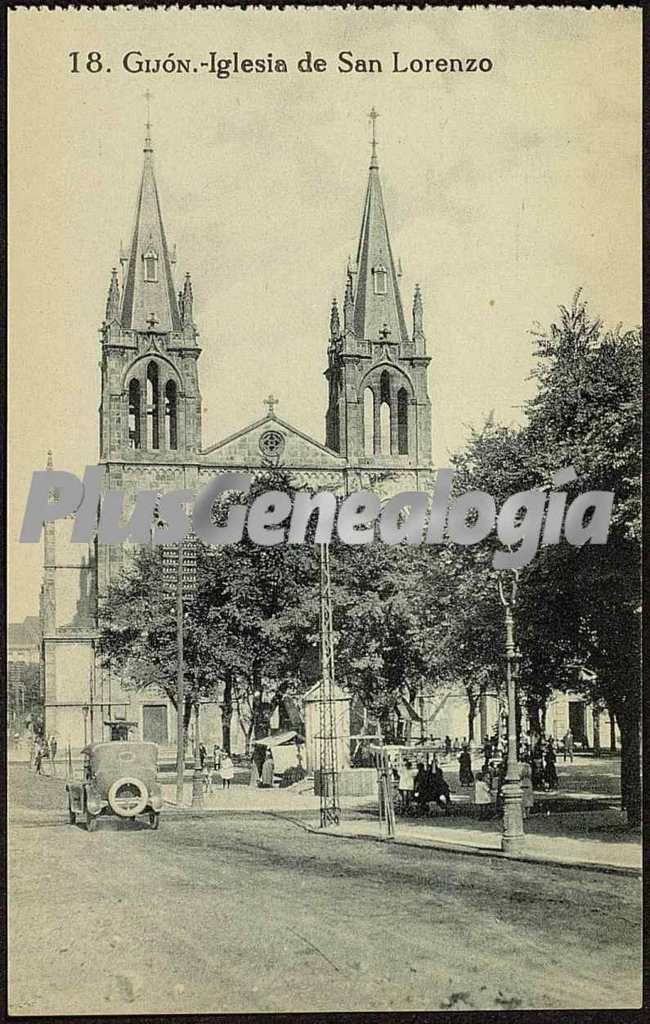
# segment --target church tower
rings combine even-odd
[[[407,328],[399,286],[401,267],[395,265],[390,240],[380,181],[375,124],[378,115],[373,107],[371,160],[356,261],[348,265],[342,323],[336,299],[331,308],[327,377],[329,388],[329,403],[326,418],[326,445],[346,457],[349,464],[377,468],[428,469],[431,462],[431,408],[427,384],[428,358],[423,327],[423,308],[419,285],[414,288],[412,333]]]
[[[190,275],[185,276],[182,291],[177,295],[172,273],[176,255],[168,249],[154,171],[150,126],[147,121],[143,166],[130,248],[119,255],[123,273],[121,285],[114,267],[110,280],[105,319],[101,329],[102,355],[102,389],[100,411],[100,459],[104,462],[182,462],[201,448],[201,400],[198,378],[198,333],[193,320],[193,299]]]

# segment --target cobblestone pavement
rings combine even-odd
[[[105,819],[93,835],[65,822],[62,781],[31,776],[23,766],[10,769],[9,870],[9,1011],[43,1017],[59,1013],[240,1012],[564,1008],[615,1008],[639,1006],[641,995],[640,883],[634,879],[477,858],[313,835],[287,820],[254,813],[164,817],[159,833],[134,823]]]

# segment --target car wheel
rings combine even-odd
[[[87,810],[85,819],[86,823],[86,830],[89,832],[95,832],[97,825],[97,818],[93,815]]]
[[[71,801],[68,798],[68,819],[70,824],[76,824],[76,813],[72,809]]]
[[[149,825],[152,830],[158,830],[160,825],[160,813],[154,812],[149,812]]]

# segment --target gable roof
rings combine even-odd
[[[242,445],[237,443],[251,436],[261,436],[265,428],[274,429],[285,435],[287,440],[292,439],[299,441],[301,446],[310,451],[312,455],[318,456],[318,463],[343,467],[346,462],[344,457],[271,412],[251,423],[234,433],[202,450],[199,456],[218,456],[231,446],[242,450]],[[295,459],[283,460],[280,464],[292,465]],[[260,465],[265,464],[262,453],[258,451]]]

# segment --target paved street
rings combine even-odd
[[[62,781],[35,777],[19,766],[10,768],[9,896],[10,1011],[23,1014],[155,1012],[212,1012],[584,1007],[632,1007],[640,1003],[640,883],[636,880],[571,869],[509,863],[426,850],[313,835],[285,818],[260,814],[166,815],[158,833],[139,824],[104,820],[94,835],[65,822]]]

